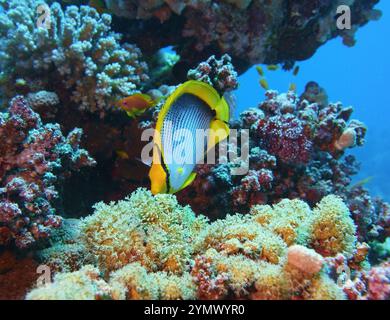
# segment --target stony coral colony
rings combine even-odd
[[[148,186],[136,161],[130,161],[141,150],[140,131],[155,124],[157,112],[166,97],[185,77],[206,82],[221,92],[232,91],[238,86],[237,73],[256,63],[282,63],[287,70],[298,60],[309,58],[318,47],[332,37],[341,36],[347,44],[353,44],[353,32],[342,32],[333,28],[331,13],[339,1],[292,1],[287,9],[278,1],[104,1],[104,8],[87,6],[61,5],[52,1],[0,1],[0,98],[4,109],[0,116],[0,133],[5,138],[0,150],[0,294],[17,273],[17,262],[33,253],[32,264],[48,265],[54,276],[53,282],[40,287],[34,283],[36,276],[24,280],[23,287],[13,298],[46,299],[390,299],[389,235],[390,225],[390,206],[380,199],[372,198],[362,184],[352,185],[351,180],[360,165],[353,156],[345,154],[349,148],[363,145],[366,129],[363,123],[352,119],[353,108],[328,102],[325,90],[314,82],[308,84],[304,93],[267,91],[265,99],[258,107],[245,111],[230,124],[232,128],[250,130],[250,169],[245,176],[232,176],[231,171],[238,163],[198,166],[198,180],[177,195],[153,195],[143,187]],[[147,92],[161,103],[132,121],[114,105],[116,101],[137,92]],[[356,0],[349,3],[356,17],[353,30],[378,16],[372,0]],[[36,5],[50,5],[51,29],[36,28]],[[180,57],[156,51],[167,44],[174,44]],[[101,201],[94,206],[94,213],[88,216],[90,203]],[[298,42],[304,33],[310,41]],[[161,32],[155,34],[156,24],[161,25]],[[220,60],[209,54],[224,55]],[[282,34],[290,34],[291,39],[283,38]],[[282,25],[286,32],[276,32]]]

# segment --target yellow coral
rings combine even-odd
[[[303,295],[303,298],[307,300],[345,300],[346,297],[342,289],[332,280],[325,274],[321,274],[312,281],[310,286],[306,290]]]
[[[112,292],[106,282],[100,278],[99,270],[89,264],[78,271],[69,273],[57,274],[54,279],[54,282],[35,289],[28,293],[26,297],[27,300],[88,300],[103,299],[109,297]]]
[[[145,189],[139,189],[123,201],[107,204],[100,203],[95,206],[95,213],[82,221],[83,242],[88,250],[94,255],[107,283],[100,279],[96,269],[84,270],[77,272],[60,274],[50,286],[33,290],[28,298],[99,298],[101,291],[108,293],[112,299],[193,299],[198,297],[272,299],[340,299],[344,297],[342,291],[326,274],[322,267],[324,256],[332,256],[338,253],[352,254],[355,244],[355,229],[347,208],[337,196],[328,196],[312,211],[307,204],[299,200],[284,200],[273,206],[254,206],[249,215],[234,214],[211,223],[203,216],[196,217],[190,208],[180,206],[173,195],[153,195]],[[59,288],[66,289],[62,296],[59,292]]]
[[[119,300],[130,299],[150,299],[154,300],[159,299],[195,299],[196,288],[189,273],[186,273],[181,276],[169,275],[165,272],[148,273],[146,269],[138,263],[131,263],[123,268],[112,273],[109,283],[112,289],[112,297]]]
[[[289,284],[284,274],[283,267],[280,265],[275,265],[267,263],[263,263],[260,267],[261,272],[258,273],[258,276],[255,282],[255,291],[251,295],[251,299],[258,300],[284,300],[290,298],[289,291]]]
[[[343,202],[341,198],[331,195],[322,199],[322,200],[313,211],[313,217],[310,226],[310,232],[311,236],[310,241],[310,246],[316,250],[317,252],[326,257],[330,256],[334,256],[341,253],[348,257],[352,257],[356,244],[356,227],[350,216],[349,210]]]
[[[250,212],[253,216],[256,222],[266,227],[283,238],[287,245],[291,245],[295,243],[304,244],[306,243],[308,236],[308,231],[311,212],[310,207],[305,202],[298,200],[291,200],[285,199],[272,207],[267,205],[263,207],[259,205],[252,207]]]
[[[151,193],[144,189],[139,189],[123,201],[108,204],[98,203],[95,207],[95,214],[84,219],[82,228],[87,248],[97,256],[100,268],[107,273],[125,266],[129,263],[137,261],[152,271],[163,270],[181,274],[185,268],[185,264],[189,259],[192,253],[192,243],[194,235],[206,225],[207,221],[206,217],[196,217],[190,208],[179,206],[175,197],[168,195],[160,195],[153,197]]]
[[[223,220],[217,220],[208,226],[197,239],[195,247],[197,252],[210,248],[213,248],[227,255],[234,254],[242,254],[253,259],[259,259],[270,262],[275,264],[279,263],[279,258],[284,256],[287,247],[281,238],[262,226],[258,225],[253,222],[253,217],[249,216],[238,215],[229,215]]]

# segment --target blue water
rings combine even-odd
[[[351,48],[344,46],[340,37],[328,42],[316,52],[312,58],[300,63],[300,74],[295,78],[291,72],[278,71],[274,72],[267,71],[266,77],[271,88],[283,93],[287,90],[290,82],[295,82],[299,93],[303,92],[305,85],[308,81],[314,80],[327,90],[330,102],[342,101],[344,105],[352,105],[355,109],[353,117],[364,122],[368,128],[366,143],[364,147],[350,151],[357,156],[362,163],[362,169],[356,180],[373,176],[373,178],[367,186],[374,195],[380,195],[390,202],[390,176],[388,164],[390,157],[390,89],[389,75],[390,69],[390,45],[389,41],[390,23],[390,1],[381,1],[376,8],[382,10],[384,16],[378,21],[373,21],[360,29],[356,34],[357,44]],[[249,107],[255,107],[264,98],[264,90],[258,85],[259,77],[254,67],[240,77],[240,87],[236,93],[238,106],[237,112],[241,112]]]

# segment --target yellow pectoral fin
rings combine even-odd
[[[167,174],[161,164],[152,164],[149,174],[149,176],[151,183],[151,191],[153,195],[155,195],[161,193],[166,193],[167,191],[167,184],[166,182]]]
[[[210,132],[209,139],[207,147],[207,153],[211,149],[215,147],[219,142],[224,140],[229,136],[230,130],[228,126],[225,122],[218,120],[213,120],[210,125]]]
[[[193,171],[190,175],[181,187],[181,188],[176,191],[177,192],[182,190],[188,186],[194,181],[196,177],[196,173],[194,172]]]

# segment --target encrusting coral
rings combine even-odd
[[[103,117],[108,110],[113,110],[113,104],[119,99],[139,91],[148,79],[146,74],[147,66],[141,59],[141,52],[136,46],[128,44],[120,44],[120,34],[111,31],[111,16],[106,14],[100,15],[94,8],[87,6],[68,6],[64,12],[59,3],[54,3],[49,7],[44,1],[26,0],[0,1],[2,9],[0,13],[0,64],[2,72],[0,74],[0,89],[3,95],[9,98],[18,93],[24,94],[44,90],[55,91],[65,102],[68,98],[82,110],[99,113]],[[48,27],[42,26],[38,27],[36,9],[41,6],[51,13]]]
[[[273,206],[255,206],[249,215],[234,214],[211,223],[202,215],[196,216],[190,208],[180,206],[174,195],[153,195],[145,189],[139,189],[129,197],[116,203],[96,205],[94,214],[84,219],[80,225],[82,239],[88,251],[96,257],[96,267],[88,266],[74,272],[57,274],[54,283],[34,289],[27,295],[28,299],[84,298],[89,299],[109,298],[114,299],[207,299],[240,298],[265,299],[345,299],[345,293],[324,270],[325,260],[321,253],[331,256],[346,253],[351,254],[355,253],[356,236],[339,238],[353,223],[348,210],[340,198],[332,195],[325,197],[314,210],[300,200],[285,200]],[[326,224],[326,230],[331,241],[323,241],[322,235],[318,233],[318,223]],[[334,219],[326,216],[333,212]],[[75,287],[80,288],[73,294]]]
[[[38,240],[48,238],[53,228],[58,228],[61,224],[62,219],[55,210],[56,200],[59,196],[56,187],[60,181],[82,168],[95,165],[95,161],[89,156],[87,151],[79,148],[82,133],[81,129],[75,129],[65,137],[62,133],[58,124],[49,124],[43,125],[38,114],[33,111],[23,97],[18,96],[11,101],[7,112],[0,113],[0,135],[3,139],[0,149],[0,246],[8,246],[14,244],[19,248],[28,248]]]

